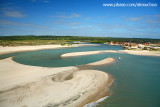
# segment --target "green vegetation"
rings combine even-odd
[[[0,40],[0,46],[24,46],[28,45],[26,46],[39,45],[49,45],[56,44],[67,43],[66,40]]]
[[[61,43],[61,46],[72,46],[72,43]],[[77,43],[76,42],[76,44],[77,44]]]
[[[127,47],[127,50],[133,50],[138,51],[142,51],[142,49],[128,49]],[[125,47],[124,49],[126,49]]]
[[[147,47],[145,45],[144,50],[147,50]]]
[[[94,43],[102,43],[100,44],[107,42],[103,40],[92,40],[89,42]]]
[[[160,49],[151,49],[153,50],[148,50],[151,51],[160,51]]]
[[[160,43],[160,39],[149,39],[133,38],[118,38],[102,37],[92,37],[76,36],[52,36],[46,35],[48,36],[40,36],[29,35],[25,36],[0,36],[0,46],[16,46],[33,45],[46,45],[51,44],[49,45],[54,44],[61,44],[61,45],[65,44],[69,42],[75,41],[88,42],[95,43],[99,43],[112,42],[110,41],[117,42],[126,42],[143,43],[149,42],[152,43]]]

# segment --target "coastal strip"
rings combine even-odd
[[[0,105],[4,107],[11,107],[9,106],[16,107],[33,107],[37,106],[44,107],[52,106],[57,107],[55,106],[72,107],[81,107],[87,104],[109,95],[109,90],[113,81],[113,77],[110,75],[104,72],[96,70],[80,70],[76,67],[73,66],[69,67],[64,67],[52,68],[32,66],[20,64],[13,61],[11,57],[1,60],[0,61],[0,74],[2,78],[0,78],[0,84],[2,84],[0,87]],[[105,63],[110,63],[112,59],[108,58],[103,60],[96,62],[91,63],[88,65],[99,65],[104,64],[104,60],[106,61]]]
[[[25,65],[14,62],[11,57],[4,59],[0,60],[0,77],[1,75],[0,82],[1,86],[0,87],[0,105],[6,107],[28,107],[26,106],[33,107],[38,106],[45,107],[52,106],[77,107],[81,107],[87,104],[109,95],[109,90],[113,81],[113,77],[110,75],[102,71],[94,70],[81,70],[77,67],[73,66],[67,67],[59,67],[55,68],[41,67]],[[110,52],[111,53],[127,53],[127,51],[125,50],[101,50],[99,51],[93,51],[81,52],[67,53],[60,56],[64,58],[69,57],[85,55],[98,54]],[[95,62],[84,65],[80,65],[83,66],[98,66],[111,63],[115,61],[113,58],[107,58],[100,61]],[[147,55],[143,53],[142,55]],[[130,53],[128,54],[132,54],[134,53]]]
[[[160,56],[160,51],[152,51],[144,50],[140,51],[132,50],[121,50],[121,52],[123,52],[134,55],[148,56]]]
[[[74,47],[89,46],[96,46],[99,44],[74,44],[69,46],[63,45],[65,46],[57,45],[44,45],[30,46],[5,46],[7,47],[0,46],[0,54],[3,54],[17,52],[30,51],[39,50],[46,49],[50,49],[65,48]]]
[[[25,46],[7,47],[8,46],[4,47],[0,46],[0,55],[3,54],[11,53],[16,52],[31,51],[37,50],[48,49],[66,48],[73,47],[89,46],[98,46],[98,44],[74,44],[70,46],[53,45],[45,45],[29,46]],[[69,57],[84,55],[88,55],[99,54],[104,52],[109,53],[125,53],[135,55],[150,56],[160,56],[160,52],[159,51],[155,51],[141,50],[142,51],[134,50],[101,50],[97,51],[93,51],[79,52],[67,53],[60,56],[63,57]]]
[[[66,53],[61,55],[62,58],[69,57],[73,57],[87,55],[91,55],[105,53],[125,53],[133,55],[149,56],[160,56],[160,52],[158,51],[159,52],[151,51],[143,50],[143,51],[129,50],[101,50],[97,51],[92,51],[80,52]]]
[[[1,91],[0,94],[0,105],[4,107],[11,107],[9,106],[16,107],[26,107],[24,106],[31,107],[36,107],[34,106],[43,107],[47,107],[51,106],[56,107],[62,107],[60,106],[67,107],[82,107],[86,104],[99,99],[99,98],[103,97],[108,94],[102,92],[106,91],[106,87],[111,84],[109,80],[113,78],[108,75],[109,74],[100,71],[94,70],[81,70],[79,71],[69,70],[63,72],[52,75],[47,76],[43,78],[40,78],[35,81],[34,81],[27,83],[22,83],[17,86],[17,87],[7,90]]]

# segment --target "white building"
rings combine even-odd
[[[145,45],[139,44],[138,47],[142,49],[143,47],[144,49]]]

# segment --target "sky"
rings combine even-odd
[[[69,36],[81,36],[102,37],[113,37],[136,38],[155,38],[160,39],[160,0],[0,0],[0,36],[21,35],[46,35]],[[135,6],[136,2],[140,4]],[[127,6],[131,4],[131,2],[133,6]],[[141,5],[146,4],[146,7]]]

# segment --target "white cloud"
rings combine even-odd
[[[29,22],[31,23],[25,23],[19,22],[8,20],[4,19],[6,20],[0,19],[0,27],[5,28],[5,27],[18,28],[16,27],[25,28],[33,28],[31,29],[38,28],[43,28],[41,29],[45,28],[49,28],[47,26],[43,25],[36,24]]]
[[[52,17],[65,18],[76,18],[81,17],[81,15],[74,13],[75,14],[68,15],[68,16],[63,14],[63,15],[52,16]]]
[[[29,23],[21,23],[8,20],[0,20],[0,26],[30,26],[35,24]]]
[[[126,19],[128,21],[138,21],[144,19],[141,17],[134,17]]]
[[[81,22],[77,21],[68,21],[61,19],[63,20],[58,20],[54,21],[53,25],[54,24],[55,25],[59,25],[70,26],[74,26],[79,24]]]
[[[7,10],[3,11],[3,15],[8,17],[12,17],[17,18],[25,17],[27,15],[20,13],[22,12],[16,11],[5,11]]]
[[[87,17],[87,18],[84,19],[87,20],[91,19],[91,17]]]
[[[155,17],[160,18],[160,14],[156,14],[158,15],[155,15]]]
[[[10,17],[17,18],[21,18],[26,16],[26,15],[22,13],[18,10],[12,7],[13,8],[9,7],[4,7],[6,8],[2,8],[0,9],[1,13],[1,16]]]
[[[141,26],[142,25],[153,27],[157,27],[159,26],[156,26],[160,24],[160,14],[156,14],[158,15],[147,15],[139,17],[134,17],[126,19],[127,21],[138,22],[136,21],[141,21]],[[140,24],[139,22],[136,24]]]

